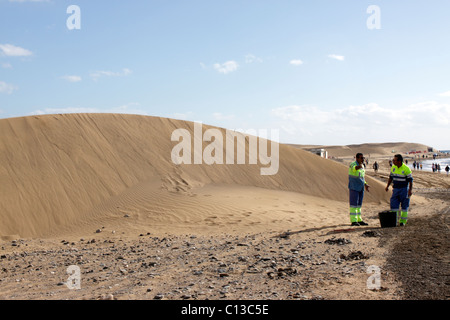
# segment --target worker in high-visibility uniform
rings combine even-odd
[[[390,204],[391,210],[397,212],[397,219],[400,226],[405,226],[407,222],[408,218],[408,211],[410,203],[410,198],[412,194],[413,180],[411,169],[403,163],[403,159],[402,155],[398,154],[394,156],[393,163],[388,181],[385,190],[388,191],[391,183],[393,182],[393,193],[390,200]],[[401,211],[399,210],[401,205]]]
[[[364,157],[362,153],[356,153],[356,161],[352,162],[349,167],[349,182],[348,186],[349,190],[350,214],[350,221],[352,226],[369,225],[362,220],[361,213],[361,209],[364,196],[364,192],[366,189],[369,193],[369,186],[365,180],[365,176]]]

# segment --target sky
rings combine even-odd
[[[450,148],[450,0],[316,0],[135,0],[131,1],[107,0],[0,0],[0,119],[45,114],[89,112],[129,113],[188,120],[235,130],[279,130],[279,142],[300,144],[333,145],[391,142],[409,142],[422,143],[444,151]]]

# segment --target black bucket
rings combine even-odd
[[[385,211],[379,212],[379,217],[380,223],[382,228],[395,227],[397,226],[397,211],[387,210]]]

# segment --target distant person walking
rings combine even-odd
[[[447,174],[448,177],[450,169],[449,165],[448,164],[445,169],[445,170]]]
[[[394,156],[393,163],[388,181],[385,190],[388,191],[391,183],[393,182],[393,193],[390,200],[390,204],[391,210],[396,211],[399,218],[400,216],[400,221],[399,219],[400,226],[405,226],[407,222],[408,216],[408,211],[410,203],[410,198],[412,194],[413,179],[412,174],[410,168],[403,163],[403,159],[402,155],[398,154]],[[401,207],[401,212],[400,209],[400,205]]]
[[[352,162],[349,167],[349,182],[348,186],[349,190],[350,216],[351,225],[354,226],[369,225],[361,219],[361,209],[365,190],[369,191],[369,186],[365,180],[364,157],[362,153],[356,153],[356,161]]]
[[[373,165],[373,168],[376,174],[378,171],[379,166],[376,160]]]

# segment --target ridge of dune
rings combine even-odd
[[[21,237],[38,237],[54,233],[58,229],[79,225],[107,217],[114,219],[125,215],[138,214],[138,224],[145,216],[150,223],[189,223],[196,214],[198,221],[207,221],[211,213],[208,208],[211,201],[205,191],[209,185],[227,186],[232,190],[234,186],[289,192],[330,201],[347,201],[347,166],[321,158],[306,151],[283,144],[279,144],[279,169],[276,175],[263,176],[259,173],[262,165],[238,164],[233,165],[217,164],[174,164],[171,159],[171,150],[177,143],[171,140],[171,135],[174,130],[182,128],[194,133],[194,122],[147,116],[118,114],[61,114],[0,119],[0,220],[0,236],[17,235]],[[380,203],[388,199],[380,182],[368,177],[373,187],[365,201]],[[233,209],[231,203],[229,208],[211,207],[210,211],[219,210],[219,215]],[[202,190],[204,196],[200,197],[196,190]],[[203,125],[204,130],[214,127]],[[216,128],[224,132],[224,128]]]
[[[331,145],[300,145],[290,144],[294,147],[303,149],[320,148],[325,149],[330,157],[336,157],[349,158],[354,157],[356,153],[361,152],[368,156],[386,156],[390,157],[396,153],[405,154],[414,151],[419,151],[423,152],[433,148],[424,144],[408,142],[385,142],[381,143],[372,143],[354,144],[341,146]]]

